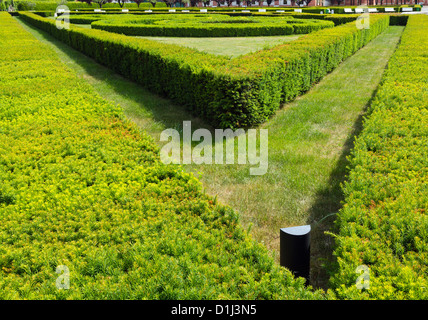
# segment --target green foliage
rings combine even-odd
[[[125,119],[120,108],[107,102],[95,93],[94,89],[64,66],[50,48],[37,41],[6,13],[0,13],[0,48],[2,55],[0,68],[0,181],[0,299],[320,299],[325,297],[324,293],[306,288],[302,279],[294,279],[289,271],[276,265],[266,248],[252,240],[240,226],[236,213],[203,192],[200,182],[177,166],[166,166],[160,162],[157,148],[151,138]],[[70,290],[60,290],[55,287],[58,265],[66,265],[70,271]],[[95,49],[101,43],[91,38]],[[27,15],[37,21],[37,16]],[[69,33],[72,42],[76,39]]]
[[[351,170],[347,181],[343,187],[345,195],[345,204],[338,216],[335,254],[338,259],[338,267],[332,279],[332,284],[341,298],[402,299],[419,299],[426,300],[428,296],[428,218],[427,214],[428,204],[428,144],[428,81],[428,17],[424,15],[410,16],[399,46],[390,61],[381,85],[369,109],[361,135],[356,139],[355,146],[350,158]],[[366,264],[370,270],[370,289],[362,291],[355,287],[356,266]]]
[[[334,10],[334,14],[343,14],[350,15],[349,13],[345,13],[344,9],[346,8],[350,8],[354,10],[356,9],[354,8],[359,8],[359,6],[353,6],[344,5],[340,6],[331,6],[327,7],[328,9],[333,10]],[[368,7],[373,8],[377,8],[378,12],[382,13],[385,12],[385,8],[394,8],[397,13],[400,6],[396,5],[388,5],[384,6],[378,5],[371,5]],[[319,14],[321,10],[327,9],[326,8],[326,7],[305,7],[307,8],[302,8],[302,12],[309,13],[314,13]]]
[[[210,12],[228,13],[235,15],[282,15],[290,13],[294,13],[295,8],[285,7],[263,7],[263,9],[267,11],[263,13],[258,13],[259,7],[255,6],[245,8],[233,7],[203,7]],[[14,3],[21,3],[21,10],[31,10],[29,7],[35,5],[35,10],[49,10],[53,11],[58,5],[59,1],[45,0],[19,0]],[[125,3],[124,8],[137,11],[150,9],[154,12],[166,12],[170,9],[164,1],[157,1],[155,7],[150,3],[155,0],[141,3],[139,9],[136,3],[130,2]],[[326,12],[326,9],[334,10],[334,14],[344,14],[349,15],[344,12],[344,8],[350,8],[354,9],[358,6],[340,6],[318,7],[309,6],[300,8],[303,13],[314,14],[318,14],[322,11]],[[396,12],[400,12],[402,7],[413,7],[415,11],[420,11],[420,5],[388,5],[386,6],[369,6],[372,8],[377,8],[380,13],[383,13],[386,7],[394,8]],[[91,9],[99,7],[95,4],[89,5],[75,1],[67,1],[66,5],[71,9]],[[199,12],[201,8],[197,7],[174,7],[177,13],[183,10],[187,10],[194,13]],[[120,10],[121,8],[118,3],[108,3],[103,5],[103,9],[112,10]],[[284,11],[284,13],[277,13],[278,10]],[[249,12],[242,13],[242,9]]]
[[[35,10],[40,11],[55,11],[59,4],[63,4],[69,7],[70,10],[79,10],[84,9],[91,10],[99,8],[99,7],[96,3],[89,5],[87,3],[76,1],[65,1],[65,3],[58,1],[42,1],[38,0],[32,1],[27,1],[21,0],[19,1],[15,1],[17,8],[21,11]],[[102,6],[103,10],[106,9],[111,9],[122,10],[118,3],[107,3]],[[133,9],[137,9],[137,5],[134,3],[128,2],[124,4],[124,8]],[[147,9],[153,6],[149,3],[140,3],[140,9]],[[166,7],[165,3],[159,2],[155,5],[158,7]]]
[[[202,14],[196,15],[188,14],[179,16],[175,15],[164,15],[160,14],[136,18],[132,16],[110,16],[105,19],[100,19],[92,24],[92,28],[129,35],[138,36],[160,36],[183,37],[234,37],[257,36],[267,36],[297,34],[304,34],[334,26],[329,22],[318,20],[300,20],[289,17],[281,18],[259,17],[230,17],[226,15],[212,15]]]
[[[407,21],[409,16],[408,15],[396,14],[391,14],[390,17],[390,25],[394,25],[405,26],[407,25]]]
[[[143,85],[153,92],[167,97],[177,103],[184,105],[194,114],[205,119],[217,128],[243,128],[257,125],[264,122],[275,113],[283,102],[289,101],[307,90],[325,75],[336,67],[341,61],[355,52],[388,27],[389,16],[372,16],[370,29],[357,29],[353,22],[332,28],[323,29],[304,36],[295,41],[233,59],[207,54],[191,49],[143,39],[137,39],[100,30],[86,29],[72,26],[69,30],[56,28],[55,22],[29,13],[21,13],[22,18],[39,28],[44,30],[117,72]]]

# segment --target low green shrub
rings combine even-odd
[[[70,15],[62,14],[60,19],[64,19],[67,18],[70,23],[75,24],[91,24],[92,22],[104,19],[109,19],[107,18],[112,16],[110,15],[88,14],[78,15]]]
[[[179,167],[160,163],[158,150],[153,140],[125,118],[121,108],[103,100],[90,85],[80,79],[63,64],[52,49],[35,39],[7,13],[0,13],[0,75],[0,299],[45,299],[316,299],[324,299],[326,294],[305,287],[303,278],[294,279],[290,272],[276,264],[264,246],[256,243],[240,225],[237,214],[204,193],[199,181]],[[55,285],[63,274],[55,273],[59,265],[69,269],[69,290],[61,290]]]
[[[291,13],[290,16],[300,19],[321,19],[331,21],[337,26],[342,24],[351,22],[356,20],[361,14],[323,14],[301,13]],[[408,16],[399,14],[393,14],[389,13],[390,19],[390,25],[396,25],[405,26],[407,22]]]
[[[184,37],[234,37],[257,36],[290,35],[288,34],[306,34],[324,28],[333,27],[333,23],[320,20],[301,20],[290,17],[280,18],[256,17],[230,17],[226,15],[200,15],[155,15],[136,18],[128,15],[114,16],[105,19],[101,19],[91,24],[93,29],[98,29],[127,35],[140,36],[161,36]]]
[[[405,26],[407,25],[407,21],[409,16],[408,15],[396,14],[391,14],[390,17],[390,25],[394,25]]]
[[[93,11],[95,9],[99,9],[99,5],[95,3],[89,4],[83,2],[75,1],[38,1],[40,0],[30,1],[19,0],[14,2],[17,10],[22,11],[36,10],[37,11],[55,11],[58,6],[63,3],[65,5],[71,10],[80,10],[80,9]],[[137,9],[151,9],[152,5],[149,3],[141,3],[139,8],[136,6],[138,5],[134,3],[129,2],[125,4],[123,8],[138,10]],[[120,10],[121,8],[118,3],[107,3],[102,6],[103,10],[113,9]],[[166,8],[166,4],[163,2],[156,3],[156,7],[161,8]]]
[[[203,53],[189,48],[129,37],[100,30],[86,29],[72,26],[68,29],[57,29],[54,21],[29,13],[21,13],[22,18],[37,27],[47,32],[117,72],[141,84],[155,93],[165,96],[186,107],[194,114],[201,117],[217,128],[242,128],[254,126],[264,122],[275,113],[283,102],[291,100],[307,90],[342,61],[367,43],[388,27],[389,15],[374,15],[371,19],[370,29],[357,29],[354,22],[331,28],[323,29],[299,38],[299,39],[270,49],[232,59]]]
[[[353,6],[344,5],[340,6],[330,6],[326,8],[327,7],[310,7],[302,8],[302,12],[311,13],[321,13],[319,12],[326,9],[333,10],[335,14],[348,14],[350,13],[345,13],[345,8],[351,8],[354,12],[356,8],[361,8],[361,6]],[[383,13],[385,12],[385,8],[394,8],[397,13],[400,6],[396,5],[389,5],[385,6],[375,5],[370,5],[369,8],[376,8],[379,13]]]
[[[42,17],[52,17],[56,14],[55,13],[54,11],[34,11],[33,13],[38,15]]]
[[[347,181],[344,185],[345,203],[337,218],[336,253],[338,265],[331,282],[340,298],[371,299],[415,299],[426,300],[428,296],[428,170],[428,54],[428,17],[424,15],[413,15],[408,17],[408,22],[399,46],[389,63],[381,84],[365,117],[362,133],[357,138],[350,159],[350,172]],[[365,264],[369,269],[369,288],[360,290],[356,288],[356,267]]]

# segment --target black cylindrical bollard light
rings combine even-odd
[[[310,261],[310,233],[311,229],[310,225],[305,225],[296,227],[282,228],[280,230],[280,265],[288,269],[293,272],[295,276],[304,278],[308,281],[305,283],[309,283]]]

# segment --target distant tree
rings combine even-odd
[[[217,4],[218,8],[219,7],[226,2],[224,1],[226,0],[216,0]]]
[[[241,5],[241,0],[236,0],[236,5],[239,6]]]
[[[207,7],[211,1],[212,0],[201,0],[203,4],[204,7]]]
[[[273,0],[266,0],[268,6],[270,6],[272,4]]]
[[[139,8],[140,4],[146,1],[142,0],[134,0],[132,1],[136,3],[138,8]]]
[[[201,0],[190,0],[190,6],[193,7],[197,7],[200,1],[201,3]]]
[[[225,0],[226,3],[229,8],[232,4],[232,2],[235,0]]]
[[[166,3],[167,7],[171,7],[175,4],[176,0],[162,0]]]
[[[152,7],[155,7],[157,2],[157,0],[149,0],[150,4],[151,2]]]
[[[124,4],[129,1],[127,0],[117,0],[118,3],[121,8],[123,8]]]
[[[113,1],[111,0],[92,0],[92,2],[98,4],[100,9],[101,8],[102,8],[103,5],[107,3],[111,3]]]

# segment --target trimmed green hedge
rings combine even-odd
[[[203,192],[200,182],[179,167],[160,163],[158,149],[151,138],[126,119],[121,108],[103,100],[90,85],[80,79],[64,65],[50,47],[36,40],[7,13],[0,13],[0,75],[0,278],[0,299],[259,299],[323,299],[324,293],[306,288],[302,278],[294,279],[290,272],[276,264],[265,247],[256,243],[240,225],[236,213]],[[69,268],[70,290],[57,290],[56,283],[59,276],[55,269],[62,264]]]
[[[156,93],[168,97],[175,102],[184,105],[193,113],[205,119],[217,128],[241,128],[250,127],[264,122],[277,111],[281,104],[294,98],[307,90],[325,75],[336,67],[342,60],[351,55],[388,27],[389,15],[374,15],[371,19],[370,29],[356,29],[354,22],[335,27],[321,30],[302,37],[295,41],[267,50],[263,50],[231,60],[224,57],[211,55],[187,48],[143,39],[137,39],[100,30],[86,29],[72,26],[69,30],[56,28],[54,21],[29,13],[21,13],[22,18],[37,27],[44,30],[80,51],[121,74],[141,84]]]
[[[304,13],[312,13],[317,14],[328,9],[333,10],[335,14],[344,14],[344,8],[350,8],[354,9],[358,6],[348,6],[312,7],[291,7],[287,6],[283,7],[263,7],[253,6],[245,8],[241,7],[177,7],[171,8],[167,7],[165,2],[159,0],[154,8],[149,2],[141,3],[139,8],[136,3],[125,3],[124,8],[132,10],[145,10],[149,9],[155,12],[168,12],[169,9],[174,9],[178,12],[185,10],[192,12],[198,12],[202,9],[206,9],[210,12],[231,13],[239,13],[243,11],[250,11],[250,13],[258,13],[258,9],[265,9],[266,13],[277,14],[278,9],[285,12],[294,12],[294,9],[300,9]],[[19,0],[13,2],[17,5],[17,9],[21,11],[34,10],[40,11],[47,10],[54,11],[58,5],[58,2],[49,0],[45,1],[35,0],[34,1],[28,0]],[[383,13],[385,8],[393,8],[399,13],[403,7],[413,7],[415,11],[420,10],[420,5],[388,5],[386,6],[368,6],[371,8],[377,8],[379,12]],[[65,4],[71,9],[88,9],[99,8],[98,4],[87,5],[86,3],[75,1],[69,1]],[[107,3],[101,7],[107,10],[119,10],[122,8],[116,3]],[[8,4],[11,0],[6,0]]]
[[[58,6],[59,6],[58,2],[52,1],[21,1],[17,0],[19,1],[14,1],[16,9],[20,11],[36,10],[37,11],[55,11]],[[74,10],[79,9],[88,10],[99,9],[99,5],[95,3],[88,5],[87,3],[75,1],[69,1],[64,4],[69,7],[70,10]],[[118,3],[107,3],[102,6],[102,9],[115,9],[119,10],[121,9]],[[124,8],[137,10],[138,8],[135,3],[125,3]],[[152,9],[152,5],[149,3],[140,3],[140,9]],[[166,4],[163,2],[156,3],[156,7],[162,8],[166,8]]]
[[[254,6],[245,8],[241,7],[178,7],[170,8],[166,6],[165,2],[160,1],[156,3],[156,7],[154,7],[149,3],[141,3],[139,8],[135,3],[125,3],[124,8],[128,9],[131,11],[142,12],[149,9],[153,11],[153,13],[166,13],[170,9],[175,9],[177,13],[184,10],[195,13],[200,12],[200,9],[206,9],[210,12],[238,14],[284,14],[276,12],[279,10],[287,13],[293,13],[295,9],[301,9],[303,13],[309,13],[318,14],[322,11],[326,11],[327,9],[334,10],[335,14],[345,14],[344,8],[358,8],[355,6],[342,6],[320,7],[303,7],[299,8],[295,7],[260,7]],[[48,10],[50,11],[54,11],[58,5],[58,2],[52,1],[40,1],[38,0],[32,1],[19,0],[14,2],[18,10],[23,11],[33,10],[42,11]],[[72,10],[86,10],[91,11],[100,7],[96,4],[87,5],[86,3],[74,1],[69,1],[65,4]],[[388,6],[370,6],[370,8],[377,8],[380,13],[383,13],[386,7],[393,8],[399,13],[403,7],[414,7],[414,11],[420,10],[420,6],[405,5],[397,6],[390,5]],[[120,11],[122,8],[116,3],[107,3],[101,7],[107,11]],[[257,11],[261,8],[267,11],[265,13],[260,13]],[[251,13],[242,13],[243,10],[248,11]],[[10,2],[10,0],[6,0],[7,6]]]
[[[300,19],[322,19],[334,22],[335,26],[354,21],[361,15],[359,14],[323,14],[301,13],[292,13],[286,15],[291,16]],[[407,22],[408,15],[396,14],[388,14],[390,18],[390,25],[398,25],[405,26]]]
[[[330,6],[326,8],[327,7],[310,7],[302,8],[302,12],[311,13],[320,13],[321,10],[327,9],[334,10],[334,14],[348,14],[350,13],[345,13],[344,9],[347,8],[351,8],[354,12],[355,8],[360,8],[360,6],[354,6],[342,5],[340,6]],[[380,14],[385,12],[385,8],[394,8],[396,12],[400,12],[399,11],[400,6],[396,5],[388,5],[384,6],[376,5],[371,5],[367,7],[370,8],[376,8]]]
[[[137,36],[161,36],[184,37],[234,37],[257,36],[290,35],[288,34],[304,34],[325,28],[329,28],[334,26],[334,24],[326,21],[313,19],[309,20],[295,19],[292,17],[276,18],[262,17],[230,17],[226,15],[200,15],[187,15],[183,16],[171,15],[155,15],[143,17],[133,17],[128,15],[114,16],[114,15],[95,21],[91,24],[92,28],[128,35]],[[71,22],[77,20],[71,15]]]
[[[338,267],[332,279],[332,284],[341,298],[369,299],[428,299],[428,120],[428,17],[424,15],[413,15],[408,17],[408,22],[399,46],[390,61],[380,87],[368,111],[361,134],[356,140],[354,149],[350,158],[351,170],[347,181],[344,185],[345,203],[337,218],[337,228],[335,254],[338,260]],[[355,269],[360,265],[367,265],[369,269],[370,281],[368,290],[358,290],[355,285],[356,274]]]
[[[304,13],[287,13],[286,16],[291,16],[295,18],[302,19],[319,19],[331,21],[337,26],[342,24],[351,22],[357,19],[359,15],[357,14],[324,14]]]

